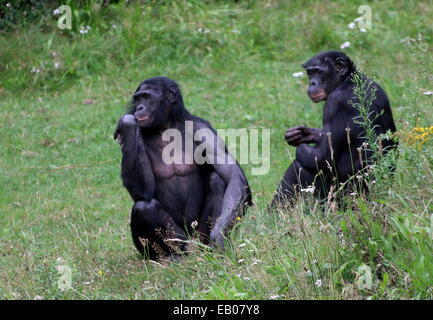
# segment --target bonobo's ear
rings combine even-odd
[[[348,70],[348,60],[344,57],[337,57],[333,63],[333,65],[335,69],[340,75],[344,75]]]
[[[178,93],[178,89],[177,88],[173,86],[169,86],[167,89],[166,96],[167,94],[167,99],[171,102],[175,102],[177,98]]]

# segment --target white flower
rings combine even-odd
[[[248,281],[252,279],[249,277],[246,277],[242,278],[246,281]]]
[[[55,62],[54,64],[54,68],[57,69],[61,68],[60,67],[60,63],[59,62]]]
[[[59,9],[58,8],[54,10],[53,11],[53,15],[59,15],[61,13]]]
[[[315,286],[320,288],[320,286],[321,288],[323,284],[321,279],[319,279],[315,282]]]
[[[273,299],[277,299],[281,297],[280,295],[272,295],[268,298]]]
[[[350,47],[350,42],[347,41],[343,43],[340,47],[342,49]]]
[[[360,32],[366,32],[368,31],[364,28],[362,28],[361,27]]]
[[[210,30],[206,28],[199,28],[198,27],[197,32],[206,34],[210,33]]]
[[[252,263],[252,267],[254,265],[260,264],[258,263],[262,263],[262,261],[258,259],[257,259]]]
[[[89,27],[91,26],[87,26],[83,27],[84,26],[80,27],[80,31],[79,29],[80,34],[87,34],[91,28]]]
[[[33,67],[32,66],[31,73],[37,73],[35,74],[40,73],[41,70],[39,68]]]
[[[238,246],[240,248],[247,246],[246,245],[246,243],[243,243]]]
[[[428,96],[433,95],[433,91],[424,91],[423,94]]]
[[[351,29],[354,29],[355,28],[355,24],[356,23],[352,22],[347,26]]]
[[[302,72],[296,72],[291,75],[294,77],[299,77],[303,76],[304,72],[300,71]]]
[[[355,19],[354,22],[358,22],[362,20],[362,17],[359,17]]]
[[[315,186],[308,186],[307,188],[303,189],[301,189],[301,192],[312,193],[314,193],[315,190]]]
[[[115,24],[111,24],[113,25],[111,26],[113,30],[117,29],[117,26]]]
[[[6,7],[10,8],[12,6],[10,5],[12,4],[8,3],[7,2]]]
[[[245,260],[246,259],[241,259],[237,262],[240,264],[244,262]]]

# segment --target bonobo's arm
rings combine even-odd
[[[205,141],[201,142],[206,145],[206,159],[207,163],[211,164],[215,170],[225,182],[227,186],[223,197],[220,214],[215,223],[210,233],[210,241],[219,247],[223,248],[223,236],[228,229],[235,221],[236,217],[240,215],[245,205],[251,204],[251,195],[248,182],[241,168],[232,156],[228,153],[222,140],[214,131],[210,129],[206,130]]]
[[[326,160],[330,163],[331,157],[331,150],[328,141],[328,136],[322,130],[318,129],[313,130],[317,130],[314,136],[315,139],[314,142],[317,145],[311,146],[304,142],[299,145],[296,150],[296,158],[301,164],[305,168],[312,171],[316,171],[321,169],[326,166]]]
[[[114,139],[119,139],[123,156],[121,167],[121,176],[124,184],[135,203],[136,202],[142,200],[150,201],[154,197],[155,189],[155,181],[150,161],[145,149],[141,132],[134,115],[126,114],[119,120],[118,125],[114,133]]]
[[[323,134],[322,130],[317,128],[311,128],[303,126],[296,126],[298,127],[289,128],[285,134],[284,138],[288,144],[296,147],[303,143],[318,143],[322,134]]]

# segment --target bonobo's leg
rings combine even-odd
[[[204,203],[202,212],[198,225],[197,230],[200,234],[200,240],[205,243],[209,243],[209,234],[216,220],[221,213],[221,207],[224,195],[226,188],[226,184],[217,172],[211,172],[206,182],[208,186],[208,192]]]
[[[177,225],[171,217],[166,212],[157,200],[153,199],[150,201],[139,201],[134,204],[131,215],[131,231],[134,244],[141,254],[147,254],[150,259],[154,260],[160,257],[170,255],[174,255],[185,248],[185,243],[180,241],[172,241],[175,239],[186,240],[186,235],[183,229]]]
[[[294,199],[296,194],[300,192],[302,188],[313,185],[317,187],[323,186],[322,182],[315,179],[321,179],[316,174],[311,172],[303,167],[302,166],[299,161],[295,160],[289,167],[286,172],[282,180],[272,201],[270,208],[273,208],[277,206],[288,206],[293,205]]]
[[[119,121],[118,126],[113,137],[115,138],[119,137],[123,156],[122,158],[121,171],[121,176],[124,184],[134,201],[145,200],[149,201],[154,197],[155,183],[150,161],[145,149],[141,132],[136,120],[134,116],[127,114],[122,117]]]

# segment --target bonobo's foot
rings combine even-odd
[[[117,127],[114,133],[114,139],[117,139],[120,144],[122,145],[124,141],[124,139],[129,132],[133,132],[134,134],[138,124],[134,116],[130,114],[126,114],[119,119]]]
[[[217,230],[213,229],[215,230],[212,230],[209,237],[210,239],[210,244],[215,247],[219,249],[224,249],[224,241],[223,236],[221,231]]]

